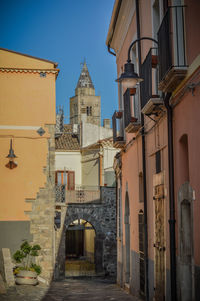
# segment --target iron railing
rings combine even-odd
[[[124,136],[123,119],[123,111],[121,110],[119,111],[115,111],[112,117],[113,133],[113,141],[114,143],[120,141],[124,141]]]
[[[57,184],[55,187],[56,202],[63,203],[65,203],[65,189],[66,185]]]
[[[63,203],[67,203],[65,204],[72,203],[100,203],[101,201],[100,187],[98,186],[84,186],[76,185],[75,190],[68,190],[66,189],[66,185],[56,185],[56,202]]]
[[[185,45],[184,28],[184,12],[185,6],[172,6],[168,8],[168,9],[163,19],[158,32],[158,46],[159,52],[158,50],[159,66],[159,81],[162,81],[166,75],[172,67],[186,67]]]
[[[100,203],[101,199],[99,186],[77,186],[75,190],[66,190],[66,203]]]
[[[157,71],[155,64],[154,59],[156,60],[157,56],[157,48],[151,48],[148,53],[141,67],[141,77],[142,77],[144,81],[141,82],[141,107],[142,109],[153,95],[152,90],[153,80],[152,75],[153,69],[152,69],[153,67],[155,71],[154,82],[155,86],[159,85],[158,84]],[[153,89],[157,91],[157,88]]]
[[[131,98],[130,89],[127,89],[125,93],[124,94],[124,120],[125,128],[129,125],[132,120],[131,107],[131,102],[130,104]]]

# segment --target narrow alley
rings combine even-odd
[[[18,301],[25,301],[29,300],[34,301],[79,301],[79,300],[84,301],[88,300],[101,301],[115,300],[116,301],[139,301],[139,299],[129,294],[116,285],[114,281],[108,278],[71,278],[61,281],[53,282],[49,289],[45,286],[40,284],[39,286],[28,286],[24,285],[16,286],[11,288],[7,291],[6,295],[1,295],[1,301],[9,301],[13,300]]]
[[[0,0],[0,199],[0,301],[127,301],[200,301],[200,88],[200,0],[66,0],[17,0]]]

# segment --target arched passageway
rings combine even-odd
[[[95,268],[95,273],[99,275],[109,275],[116,276],[116,197],[115,190],[106,187],[101,189],[101,203],[73,203],[61,208],[61,225],[60,230],[57,230],[56,245],[58,249],[56,258],[55,271],[55,279],[64,278],[66,273],[66,258],[75,260],[89,258],[90,262],[94,264]],[[87,241],[91,241],[87,246],[86,238],[87,236]],[[70,234],[70,231],[76,231]]]
[[[65,252],[66,256],[65,275],[68,276],[83,276],[94,275],[95,273],[95,231],[92,225],[88,221],[79,218],[75,220],[68,226],[66,230],[65,241]]]

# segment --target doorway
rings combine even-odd
[[[145,246],[144,243],[144,214],[142,210],[141,209],[138,215],[138,220],[139,238],[139,262],[140,280],[140,293],[143,295],[145,295],[145,270],[144,253]]]
[[[155,283],[155,300],[158,301],[164,301],[165,299],[165,242],[164,221],[164,186],[165,185],[161,184],[154,187],[155,195],[154,193],[155,207],[155,228],[154,255],[154,263]]]
[[[125,283],[129,285],[130,279],[130,218],[129,199],[128,192],[126,192],[125,205],[125,213],[124,217],[125,231]]]
[[[95,256],[95,231],[92,225],[88,221],[81,219],[77,219],[72,222],[68,227],[66,231],[65,247],[66,253],[65,276],[89,276],[95,274],[95,264],[94,260]]]
[[[184,301],[195,300],[194,287],[194,269],[193,248],[194,244],[193,237],[193,189],[190,185],[189,182],[185,182],[185,183],[181,185],[178,195],[178,214],[179,212],[178,221],[179,234],[178,236],[179,258],[178,263],[179,281],[178,285],[179,289],[179,300]]]

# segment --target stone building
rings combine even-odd
[[[84,63],[78,82],[75,91],[75,96],[71,97],[70,100],[70,123],[73,124],[80,124],[82,120],[83,116],[84,116],[84,118],[87,123],[94,124],[100,126],[101,118],[101,97],[95,95],[95,89],[90,76],[86,63]]]
[[[95,95],[95,90],[85,62],[75,92],[76,96],[70,99],[70,124],[64,124],[62,134],[59,127],[56,134],[56,155],[55,159],[56,181],[56,193],[57,197],[56,206],[57,219],[56,220],[57,228],[55,233],[56,249],[57,254],[55,276],[56,278],[71,275],[78,275],[100,273],[112,275],[116,275],[116,205],[115,180],[113,166],[114,157],[118,150],[113,147],[112,137],[112,132],[109,119],[104,120],[104,127],[100,127],[100,97]],[[63,117],[58,116],[59,122]]]

